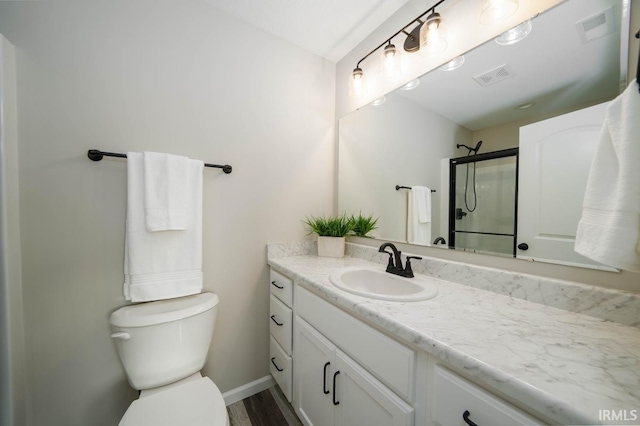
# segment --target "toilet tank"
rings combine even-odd
[[[113,332],[112,337],[125,370],[130,385],[137,390],[149,389],[170,384],[201,370],[205,363],[213,333],[217,311],[218,295],[211,293],[202,293],[196,295],[126,306],[117,310],[111,315],[110,320]]]

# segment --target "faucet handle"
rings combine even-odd
[[[416,259],[421,261],[422,257],[416,256],[407,256],[406,261],[405,272],[405,276],[410,278],[415,276],[414,275],[412,269],[411,263],[411,259]]]

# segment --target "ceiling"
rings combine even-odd
[[[522,42],[508,46],[500,46],[492,40],[466,54],[466,60],[462,68],[447,72],[436,69],[422,77],[419,87],[410,91],[396,91],[401,95],[473,131],[530,117],[551,116],[579,107],[584,107],[615,97],[620,91],[620,56],[621,0],[568,0],[532,20],[533,30]],[[473,79],[478,76],[506,64],[512,76],[494,84],[483,87]],[[579,22],[588,18],[597,17],[609,8],[611,13],[604,23],[597,19],[586,26],[593,27],[591,34],[601,36],[589,41],[583,39]],[[533,108],[519,111],[516,106],[535,101]],[[610,34],[604,34],[604,26],[611,20]]]
[[[337,62],[341,59],[409,0],[256,0],[203,0],[209,4],[220,9],[237,18],[275,35],[332,62]]]

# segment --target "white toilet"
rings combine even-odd
[[[115,311],[110,318],[115,343],[129,382],[133,388],[141,391],[139,398],[132,403],[121,420],[118,426],[174,426],[178,425],[201,426],[228,426],[229,422],[223,397],[214,383],[207,377],[201,376],[200,371],[205,363],[214,328],[219,298],[214,293],[202,293],[196,295],[166,300],[126,306]]]

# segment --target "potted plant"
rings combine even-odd
[[[340,216],[324,217],[316,217],[312,216],[307,218],[304,222],[310,229],[310,233],[316,233],[318,236],[318,256],[325,257],[344,257],[345,247],[345,236],[352,232],[353,222],[344,215]]]
[[[353,216],[349,219],[352,223],[352,231],[354,236],[370,238],[372,237],[368,234],[377,228],[377,224],[378,218],[373,219],[373,215],[363,216],[361,212],[358,216],[351,215]]]

